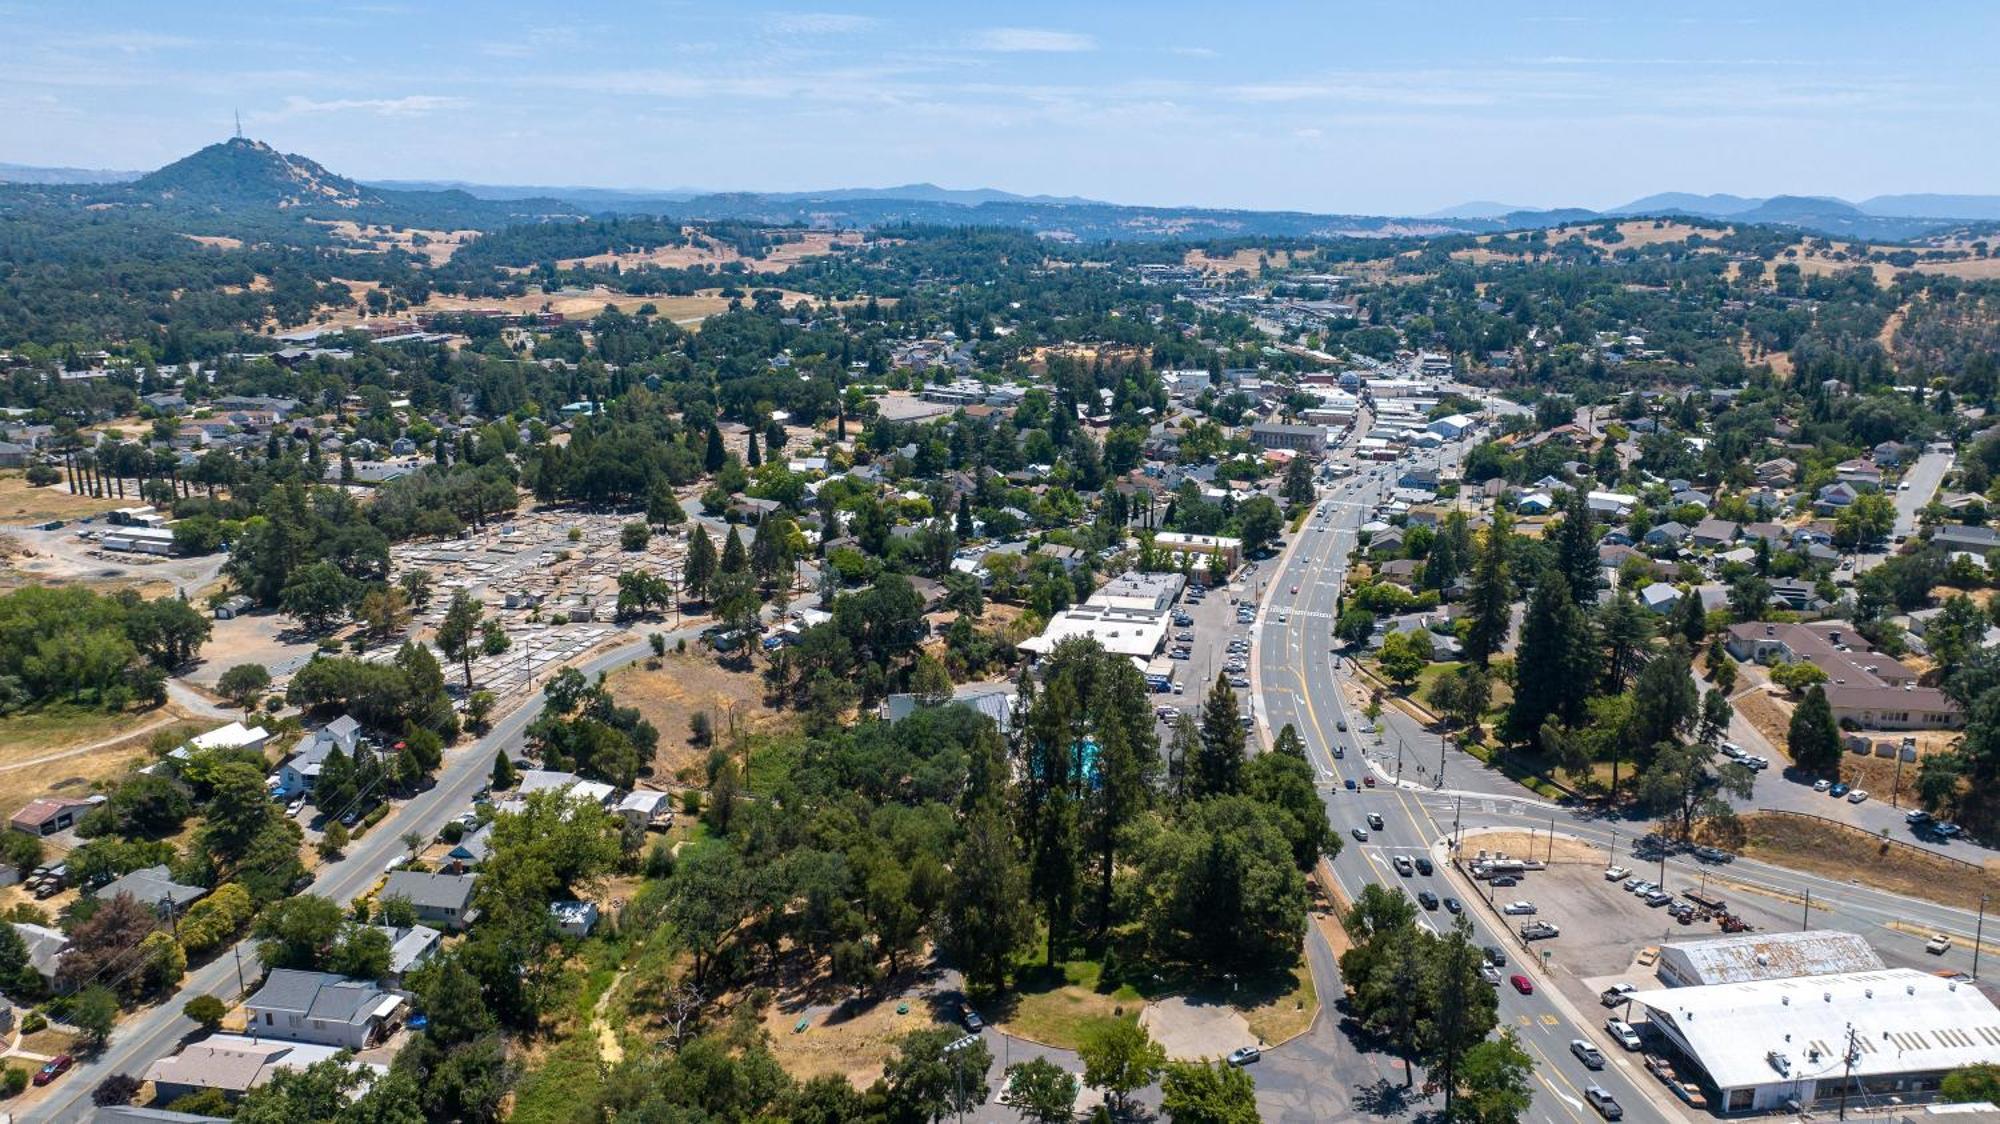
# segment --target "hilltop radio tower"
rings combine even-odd
[[[241,127],[240,114],[240,110],[234,111],[235,122],[234,139],[242,139],[243,135]]]

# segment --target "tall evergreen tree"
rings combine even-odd
[[[745,457],[745,463],[747,467],[752,468],[760,467],[762,462],[759,451],[756,431],[753,428],[748,432]]]
[[[1648,642],[1654,632],[1652,619],[1627,590],[1622,589],[1599,611],[1596,630],[1602,655],[1603,689],[1607,694],[1620,694],[1638,673],[1650,654]]]
[[[1822,686],[1814,683],[1807,690],[1804,697],[1793,713],[1788,730],[1787,751],[1800,768],[1812,774],[1831,776],[1837,775],[1840,760],[1841,744],[1839,729]]]
[[[1570,585],[1572,598],[1577,605],[1587,607],[1595,602],[1599,581],[1599,569],[1595,531],[1585,494],[1579,489],[1572,488],[1564,492],[1562,506],[1563,517],[1556,527],[1554,540],[1557,568]]]
[[[1496,511],[1478,553],[1469,596],[1470,624],[1465,643],[1465,653],[1468,660],[1483,667],[1504,644],[1510,621],[1512,596],[1507,557],[1511,532],[1511,521],[1504,511]]]
[[[1189,777],[1189,792],[1198,798],[1231,794],[1240,791],[1246,739],[1241,724],[1241,714],[1237,698],[1225,675],[1219,673],[1203,704],[1200,748]]]
[[[970,509],[970,494],[961,494],[958,501],[954,528],[958,539],[965,540],[975,536],[975,525]]]
[[[718,427],[710,424],[707,434],[704,467],[707,472],[712,474],[720,470],[726,461],[726,455],[722,437]]]
[[[691,535],[683,572],[683,585],[688,595],[696,601],[705,600],[715,578],[718,565],[716,551],[711,539],[703,525],[697,523]]]
[[[1668,631],[1682,639],[1691,649],[1698,648],[1707,634],[1706,614],[1696,591],[1688,590],[1679,599],[1670,613]]]
[[[1579,722],[1596,676],[1596,657],[1587,618],[1575,605],[1566,576],[1551,568],[1541,572],[1525,614],[1515,668],[1516,682],[1507,725],[1513,738],[1536,739],[1546,718],[1553,715],[1566,726]]]
[[[719,571],[723,576],[744,573],[748,567],[748,556],[737,527],[732,524],[721,554]]]

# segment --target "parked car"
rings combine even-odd
[[[1604,1024],[1607,1032],[1625,1049],[1637,1052],[1641,1047],[1641,1040],[1635,1029],[1627,1022],[1618,1018],[1608,1018]]]
[[[1870,794],[1864,789],[1854,789],[1846,797],[1849,803],[1856,804],[1864,802],[1868,799]]]
[[[1600,1002],[1607,1007],[1615,1007],[1624,1003],[1627,997],[1637,990],[1634,985],[1627,983],[1616,983],[1604,990],[1600,995]]]
[[[1845,797],[1850,790],[1849,786],[1844,783],[1836,783],[1830,787],[1829,793],[1832,797],[1837,798]]]
[[[1604,1055],[1592,1044],[1585,1039],[1573,1039],[1570,1044],[1570,1051],[1589,1070],[1602,1070],[1605,1065]]]
[[[1261,1059],[1261,1050],[1255,1046],[1244,1046],[1231,1051],[1227,1058],[1227,1063],[1233,1067],[1240,1067],[1256,1063]]]
[[[961,1004],[960,1011],[961,1021],[968,1032],[979,1033],[984,1027],[983,1018],[969,1005]]]
[[[1824,793],[1831,789],[1833,782],[1830,780],[1822,778],[1814,782],[1813,787],[1813,791]]]
[[[1929,813],[1921,809],[1916,809],[1906,814],[1906,823],[1913,825],[1920,825],[1930,822],[1932,817]]]
[[[1530,995],[1534,993],[1533,983],[1523,974],[1514,974],[1509,977],[1510,983],[1519,994]]]
[[[1521,926],[1519,931],[1522,938],[1529,941],[1554,938],[1560,936],[1560,930],[1555,924],[1540,920],[1526,923]]]
[[[1925,951],[1933,955],[1941,955],[1950,949],[1952,942],[1951,937],[1944,933],[1935,933],[1925,945]]]
[[[1538,911],[1532,902],[1521,900],[1508,903],[1502,907],[1501,912],[1508,915],[1533,915]]]
[[[1607,881],[1618,882],[1627,878],[1630,874],[1629,870],[1621,866],[1610,866],[1604,872],[1604,876]]]
[[[1494,875],[1489,880],[1490,886],[1501,888],[1511,887],[1519,885],[1521,879],[1514,874]]]
[[[1607,1091],[1595,1085],[1591,1085],[1585,1089],[1585,1098],[1599,1114],[1609,1121],[1622,1120],[1623,1111],[1616,1099]]]
[[[46,1086],[65,1073],[74,1065],[73,1056],[66,1054],[60,1054],[49,1060],[37,1070],[32,1080],[33,1086]]]
[[[1663,907],[1673,901],[1673,896],[1662,890],[1655,890],[1643,896],[1644,900],[1649,907]]]

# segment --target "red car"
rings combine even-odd
[[[46,1063],[37,1071],[32,1080],[35,1086],[45,1086],[70,1069],[75,1061],[70,1055],[65,1054],[57,1056]]]
[[[1530,995],[1534,993],[1533,983],[1526,977],[1520,974],[1515,974],[1510,977],[1510,982],[1517,992],[1524,995]]]
[[[1372,774],[1364,776],[1363,781],[1364,785],[1369,788],[1374,788],[1376,784],[1374,776]]]

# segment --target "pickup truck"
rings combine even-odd
[[[1925,945],[1925,951],[1933,955],[1942,955],[1952,947],[1952,938],[1946,933],[1935,933]]]
[[[1519,930],[1522,938],[1529,941],[1553,938],[1560,935],[1560,930],[1555,924],[1544,921],[1534,921],[1523,924]]]
[[[1603,1006],[1610,1008],[1619,1006],[1625,1002],[1628,996],[1637,990],[1634,985],[1627,983],[1619,983],[1611,986],[1600,994],[1600,1000]]]

